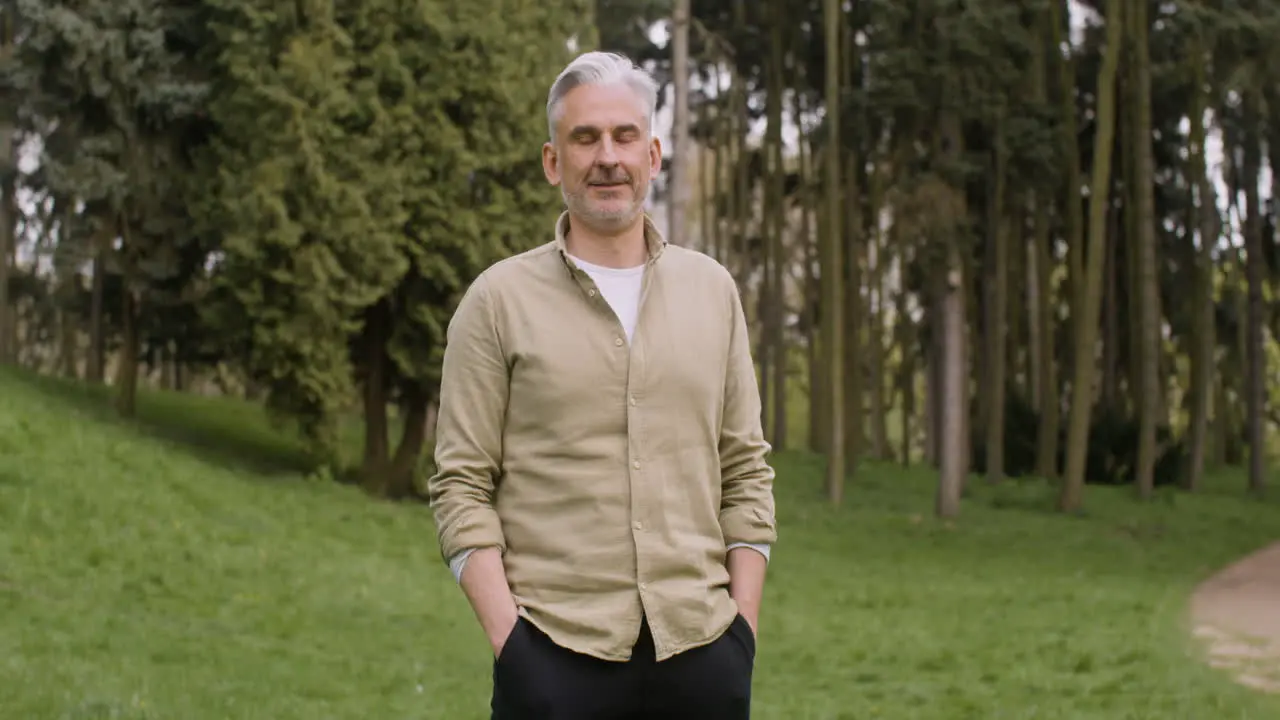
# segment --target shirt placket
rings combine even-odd
[[[627,467],[631,509],[631,524],[636,551],[637,587],[640,595],[641,613],[646,613],[645,606],[648,592],[645,544],[649,513],[652,503],[650,496],[651,485],[644,482],[646,462],[643,452],[644,422],[642,413],[645,352],[643,321],[646,302],[651,285],[654,262],[650,258],[643,276],[637,310],[636,328],[629,344],[626,339],[624,327],[589,275],[579,268],[573,268],[574,277],[598,309],[611,317],[614,330],[613,344],[616,351],[624,354],[626,378],[627,444]],[[660,646],[665,642],[662,630],[651,623],[650,627],[656,644]]]

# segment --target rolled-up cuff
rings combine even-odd
[[[719,517],[723,535],[727,545],[740,543],[755,545],[773,545],[777,539],[775,521],[765,510],[756,507],[736,506],[722,510]]]
[[[450,562],[464,551],[492,547],[496,547],[505,552],[505,538],[497,512],[490,508],[475,508],[456,518],[449,529],[440,534],[440,551],[446,562]]]

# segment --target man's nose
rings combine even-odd
[[[600,149],[597,155],[597,163],[606,166],[613,166],[618,164],[618,159],[615,146],[611,137],[605,136],[600,143]]]

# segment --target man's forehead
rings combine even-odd
[[[626,126],[648,127],[648,119],[643,102],[634,91],[624,85],[611,84],[607,85],[585,85],[572,89],[564,98],[562,120],[566,127],[588,126],[599,130],[611,130]]]

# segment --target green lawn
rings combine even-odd
[[[238,403],[165,395],[144,395],[140,423],[132,427],[110,421],[101,394],[5,372],[0,373],[0,718],[20,720],[91,718],[461,720],[486,718],[491,665],[487,645],[438,554],[427,508],[369,501],[353,488],[300,476],[298,445],[267,430],[262,413]],[[762,719],[1099,718],[1217,720],[1280,717],[1280,699],[1251,694],[1195,660],[1183,630],[1185,593],[1210,570],[1280,535],[1280,505],[1241,500],[1242,477],[1222,475],[1202,498],[1167,495],[1141,508],[1125,492],[1089,488],[1087,517],[1067,518],[1047,513],[1049,494],[1041,487],[977,488],[954,527],[931,521],[932,479],[927,473],[880,466],[865,468],[839,511],[821,504],[819,463],[802,455],[778,457],[781,536],[773,561],[762,620],[754,717]]]

